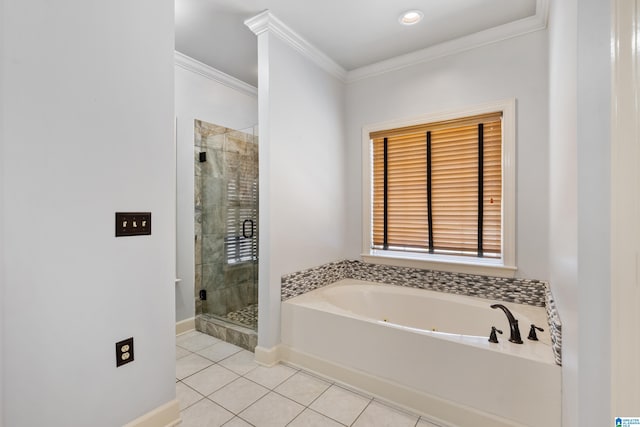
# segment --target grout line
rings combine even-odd
[[[187,384],[182,382],[183,381],[178,381],[178,383],[180,383],[197,393],[201,398],[194,402],[184,408],[180,407],[179,410],[181,412],[201,401],[202,399],[206,399],[207,397],[195,389],[191,387]]]
[[[290,421],[284,426],[288,426],[290,425],[306,411],[307,407],[303,407],[305,408]]]
[[[215,391],[210,395],[205,397],[205,399],[206,399],[218,406],[222,408],[228,412],[232,413],[235,416],[233,417],[239,416],[238,413],[235,412],[221,405],[221,404],[214,401],[210,398],[211,395],[215,393]],[[251,406],[250,404],[249,406]],[[242,412],[241,410],[240,412]],[[230,419],[229,421],[231,421]]]
[[[245,375],[240,375],[245,379],[263,387],[270,391],[274,391],[275,393],[275,387],[276,388],[285,382],[296,374],[298,372],[296,372],[285,379],[273,387],[271,388],[267,386],[256,381],[246,377]],[[250,371],[245,374],[247,375],[252,372],[258,368],[255,368]],[[281,394],[279,393],[276,392],[277,394]],[[265,369],[269,369],[271,368],[267,368]],[[282,396],[285,397],[287,396]]]
[[[178,378],[176,377],[177,380],[182,381],[185,379],[190,377],[210,367],[215,364],[217,363],[211,361],[199,355],[198,356],[203,358],[208,361],[211,362],[209,365],[197,371],[182,378]],[[191,354],[195,354],[197,353],[193,353]]]
[[[231,411],[218,403],[207,397],[204,398],[210,401],[210,402],[228,412],[232,414],[233,416],[228,422],[229,422],[239,415]]]
[[[255,427],[255,425],[249,422],[243,418],[237,415],[236,415],[228,421],[221,426],[223,427],[228,425],[236,418],[238,418],[243,421],[249,425],[253,427]]]
[[[342,426],[346,426],[345,424],[333,418],[326,414],[314,409],[310,407],[307,407],[307,409],[320,415],[333,421]]]
[[[335,384],[332,384],[325,390],[315,399],[308,405],[308,409],[309,409],[334,421],[341,425],[345,426],[346,425],[342,422],[334,418],[328,414],[321,412],[320,411],[310,407],[316,401],[329,390],[334,386],[340,387],[338,385],[334,383]],[[358,419],[359,415],[355,418]],[[368,406],[369,402],[367,405]]]
[[[274,389],[270,391],[274,392],[273,393],[277,394],[302,406],[306,409],[309,409],[322,415],[326,416],[328,415],[322,414],[318,411],[315,411],[310,407],[312,403],[316,401],[326,390],[321,393],[315,398],[307,405],[304,404],[297,401],[296,401],[290,397],[287,396],[278,391]],[[287,381],[285,379],[285,381],[283,383]],[[328,390],[329,386],[327,389]]]
[[[353,426],[366,410],[371,404],[373,401],[373,399],[371,399],[367,404],[361,411],[358,415],[350,425],[351,426]]]
[[[239,347],[238,346],[239,350],[217,361],[211,359],[204,355],[197,352],[193,352],[196,354],[204,358],[213,362],[214,363],[218,363],[223,360],[224,360],[240,352],[240,350],[242,350],[243,349]],[[204,348],[206,349],[212,347],[219,344],[220,343],[216,343],[211,346],[207,347]],[[204,350],[205,349],[201,349],[200,351]]]
[[[312,410],[311,405],[316,401],[330,389],[333,384],[331,384],[323,391],[307,405],[308,408]],[[326,413],[321,415],[325,415],[326,417]],[[321,412],[317,411],[315,411],[319,413]]]

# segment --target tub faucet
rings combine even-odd
[[[509,341],[513,343],[519,344],[523,344],[520,333],[518,325],[518,321],[513,315],[508,308],[501,304],[494,304],[490,306],[493,309],[500,308],[504,312],[508,319],[510,327],[510,336]]]

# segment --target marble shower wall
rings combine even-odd
[[[245,219],[253,219],[257,236],[258,200],[258,151],[257,138],[252,134],[238,131],[196,120],[194,156],[195,168],[195,260],[196,267],[195,284],[196,315],[203,313],[222,316],[257,302],[257,259],[232,263],[229,249],[235,242],[235,236],[242,236],[242,224]],[[207,301],[200,301],[198,292],[202,289],[207,290]],[[206,162],[200,162],[200,153],[206,153]]]

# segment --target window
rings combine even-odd
[[[241,173],[236,179],[229,179],[227,187],[226,230],[226,234],[224,238],[226,253],[227,264],[236,264],[251,261],[257,261],[258,242],[257,238],[258,196],[258,183],[256,178]]]
[[[429,117],[397,126],[381,125],[365,129],[368,184],[365,212],[368,216],[365,256],[492,267],[503,267],[506,275],[511,275],[514,269],[513,202],[513,133],[514,100],[468,110],[473,114],[463,112]],[[482,271],[465,269],[455,271],[486,273]]]

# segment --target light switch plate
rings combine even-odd
[[[115,212],[115,237],[145,235],[151,235],[151,212]]]

